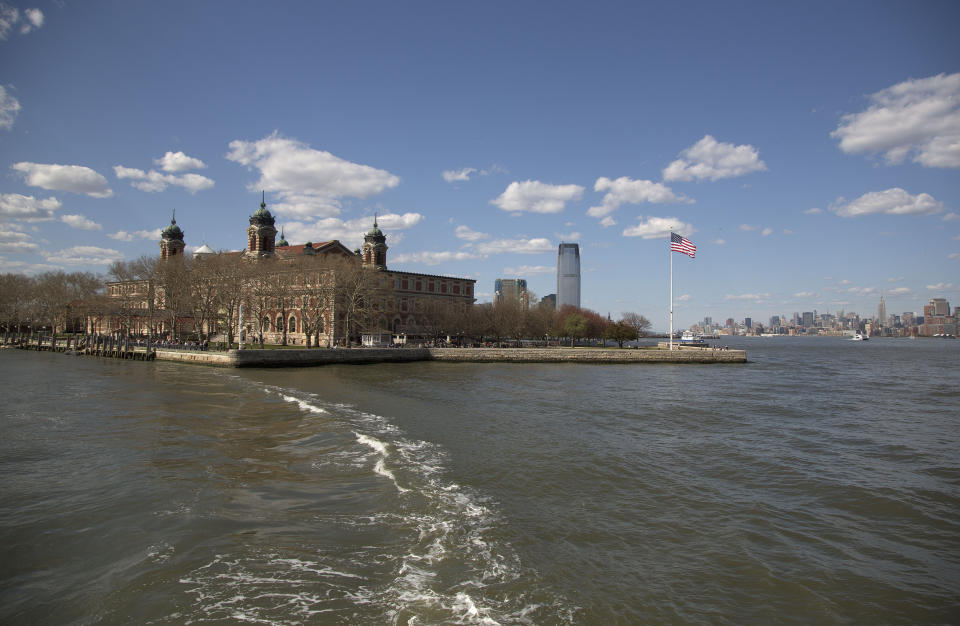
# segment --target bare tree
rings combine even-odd
[[[642,315],[632,312],[622,314],[621,321],[630,326],[635,332],[638,338],[646,335],[652,325],[650,321]]]
[[[34,290],[35,282],[32,278],[18,274],[6,273],[0,275],[0,321],[7,331],[19,331],[22,324],[28,321],[35,301]]]

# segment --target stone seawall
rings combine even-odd
[[[747,361],[745,351],[739,350],[653,350],[647,349],[533,348],[405,348],[401,349],[387,349],[235,350],[224,352],[201,352],[158,349],[155,359],[225,367],[299,367],[338,364],[359,364],[425,361],[467,362],[538,363],[743,363]]]

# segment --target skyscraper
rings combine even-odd
[[[887,326],[887,319],[886,308],[884,298],[882,294],[880,300],[878,307],[878,322],[880,326]]]
[[[528,298],[527,283],[525,279],[505,279],[499,278],[495,280],[494,303],[495,306],[507,302],[519,302],[525,310],[529,305]]]
[[[571,305],[579,308],[581,303],[580,292],[580,262],[579,245],[575,243],[560,243],[558,252],[557,275],[557,308],[559,309],[565,305]]]

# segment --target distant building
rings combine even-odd
[[[748,329],[752,328],[752,318],[748,317],[747,316],[744,320],[744,326]]]
[[[801,325],[806,328],[814,327],[814,312],[802,312],[802,320]]]
[[[558,251],[557,276],[557,309],[561,308],[566,305],[571,305],[579,308],[581,303],[580,254],[578,243],[560,243]]]
[[[548,307],[555,310],[556,308],[557,297],[556,294],[549,294],[540,299],[540,307]]]
[[[509,302],[520,302],[523,308],[529,308],[529,301],[527,287],[527,283],[525,279],[507,279],[499,278],[495,280],[494,301],[494,306]]]
[[[776,315],[772,315],[774,316],[771,316],[769,324],[771,328],[776,328],[780,326],[780,316]]]
[[[932,298],[924,308],[924,317],[922,325],[919,328],[919,334],[923,336],[950,335],[956,336],[957,332],[957,321],[955,317],[949,315],[950,310],[950,306],[948,301],[942,298]]]
[[[880,301],[878,307],[878,313],[877,320],[879,325],[883,326],[887,324],[887,316],[885,303],[884,298],[881,294]]]

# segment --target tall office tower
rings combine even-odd
[[[571,305],[579,308],[581,303],[580,292],[580,262],[579,245],[575,243],[560,243],[558,252],[557,275],[557,309],[567,305]]]
[[[886,326],[887,324],[886,306],[885,305],[884,297],[881,295],[880,301],[878,307],[878,323],[882,326]]]
[[[507,302],[519,302],[524,309],[529,307],[527,285],[526,279],[506,279],[498,278],[495,281],[494,306]]]

